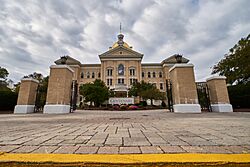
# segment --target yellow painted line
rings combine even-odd
[[[20,154],[4,153],[0,155],[0,162],[34,162],[41,163],[45,162],[66,163],[74,163],[78,162],[93,163],[148,163],[167,162],[165,163],[174,162],[181,163],[185,162],[198,163],[206,162],[210,163],[219,162],[223,162],[246,163],[250,163],[250,154],[123,154],[66,154]]]

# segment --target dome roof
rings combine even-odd
[[[116,42],[112,45],[111,49],[113,49],[119,46],[118,42]],[[131,49],[129,45],[125,42],[121,45],[127,48]]]
[[[109,48],[112,49],[113,49],[119,46],[121,46],[125,47],[129,49],[133,48],[131,47],[127,44],[127,43],[123,41],[124,35],[122,34],[120,34],[116,37],[118,37],[118,41],[114,43],[112,47]]]

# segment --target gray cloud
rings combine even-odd
[[[221,59],[226,52],[241,38],[247,35],[250,29],[250,1],[246,0],[223,0],[219,1],[215,0],[208,1],[190,0],[122,0],[84,0],[74,1],[52,0],[37,1],[25,0],[21,1],[9,0],[0,0],[0,66],[6,67],[10,73],[10,78],[17,82],[22,76],[36,71],[48,76],[49,70],[49,65],[53,64],[54,60],[63,55],[68,54],[84,63],[99,63],[98,55],[105,51],[117,40],[116,36],[119,32],[119,25],[121,21],[123,26],[122,30],[125,35],[125,40],[138,51],[144,53],[144,62],[159,62],[175,53],[180,53],[191,60],[195,66],[196,80],[202,80],[210,74],[212,66]]]

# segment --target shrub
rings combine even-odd
[[[139,107],[135,105],[132,105],[130,106],[129,107],[130,110],[135,110],[139,108]]]
[[[126,105],[121,105],[120,108],[122,110],[127,110],[128,108],[128,106]]]
[[[14,92],[10,91],[0,91],[0,110],[3,111],[9,110],[13,111],[15,106],[17,102],[17,100],[18,94]]]
[[[113,108],[115,110],[119,110],[120,108],[120,106],[118,105],[114,105]]]

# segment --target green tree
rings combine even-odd
[[[212,74],[219,73],[219,75],[223,75],[227,77],[227,83],[231,84],[235,83],[237,84],[246,83],[250,81],[250,34],[245,38],[240,39],[237,44],[232,48],[229,51],[220,62],[213,67]]]
[[[0,90],[3,91],[9,91],[11,90],[7,87],[8,85],[7,76],[8,78],[9,72],[8,73],[7,69],[0,67]]]
[[[7,70],[4,68],[0,67],[0,79],[6,79],[7,78],[9,74]]]
[[[105,84],[104,82],[98,79],[97,79],[92,83],[87,83],[80,86],[80,94],[85,98],[85,102],[90,102],[92,104],[94,101],[94,105],[97,107],[101,105],[105,100],[108,100],[109,96],[113,94],[112,93],[109,89]]]
[[[164,100],[166,98],[164,93],[160,92],[159,89],[157,89],[155,85],[150,83],[144,82],[146,81],[140,81],[142,82],[135,83],[131,88],[129,92],[129,95],[132,96],[140,96],[144,101],[148,99],[152,100],[151,101],[151,105],[153,105],[153,100]]]
[[[7,80],[9,73],[7,70],[7,69],[0,67],[0,111],[2,110],[4,111],[9,110],[13,110],[16,104],[17,100],[17,93],[13,92],[12,90],[8,88],[8,85],[12,82],[11,80]]]

